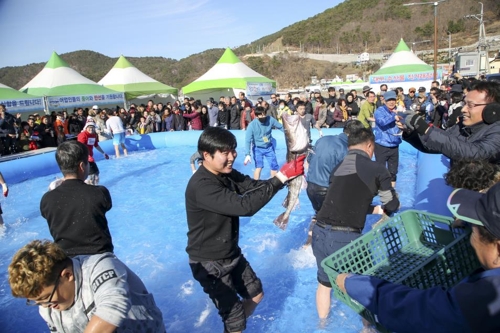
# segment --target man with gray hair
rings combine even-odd
[[[218,108],[216,104],[214,103],[213,99],[206,100],[209,117],[209,126],[210,126],[214,127],[218,125],[217,122]]]

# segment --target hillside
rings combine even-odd
[[[258,72],[277,81],[279,86],[288,88],[308,85],[312,75],[329,78],[356,73],[360,76],[378,68],[379,64],[373,64],[367,67],[353,67],[349,64],[339,64],[300,58],[285,52],[276,57],[260,56],[242,57],[249,54],[265,53],[284,49],[318,53],[359,53],[365,51],[377,53],[391,52],[402,36],[409,44],[433,38],[433,6],[427,5],[408,7],[402,6],[403,0],[347,0],[342,3],[315,16],[296,23],[277,32],[235,49],[236,54],[248,65]],[[140,70],[159,81],[178,88],[190,83],[212,67],[223,53],[224,49],[212,49],[178,60],[159,57],[126,57]],[[452,47],[476,43],[478,32],[478,21],[459,19],[468,14],[476,14],[480,11],[478,3],[474,0],[451,0],[440,4],[438,8],[439,18],[440,47],[447,47],[447,31],[452,31]],[[93,81],[99,81],[112,67],[117,60],[93,51],[76,51],[60,55],[70,66]],[[19,89],[33,78],[43,68],[44,62],[25,66],[0,68],[0,82]],[[483,0],[487,35],[500,35],[500,2],[496,0]],[[419,46],[419,48],[432,48],[431,44]]]

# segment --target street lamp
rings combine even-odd
[[[447,1],[445,0],[438,0],[440,1],[431,2],[427,2],[413,3],[403,4],[403,6],[427,5],[433,5],[434,7],[434,67],[434,80],[437,80],[437,43],[438,38],[437,35],[437,8],[439,4],[439,3]]]

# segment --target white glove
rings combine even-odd
[[[250,155],[246,155],[244,162],[244,165],[248,165],[246,164],[251,163],[251,157]]]

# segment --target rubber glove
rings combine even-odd
[[[2,183],[3,193],[4,197],[8,197],[8,193],[9,191],[8,187],[6,183],[4,183],[3,185]]]
[[[244,165],[248,165],[246,164],[251,163],[251,157],[250,155],[246,155],[244,162]]]
[[[304,172],[304,161],[306,157],[306,155],[301,155],[301,156],[294,160],[290,162],[288,162],[281,167],[280,172],[282,174],[289,180],[303,174]]]

